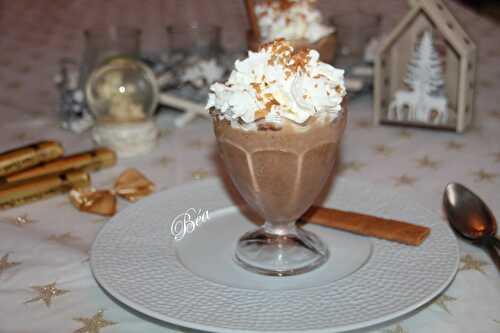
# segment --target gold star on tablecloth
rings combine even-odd
[[[371,121],[367,120],[359,120],[355,122],[356,127],[359,128],[364,129],[372,127],[373,123]]]
[[[475,270],[484,274],[485,274],[485,271],[483,270],[483,266],[489,265],[489,263],[473,258],[470,254],[466,255],[460,259],[460,261],[463,265],[459,268],[459,271],[474,270]]]
[[[37,119],[46,118],[47,114],[48,113],[42,110],[32,110],[34,111],[29,111],[28,114],[29,115],[34,119]],[[52,124],[55,126],[56,126],[56,124]]]
[[[194,149],[201,149],[205,147],[206,143],[200,139],[197,139],[192,141],[187,144],[187,147]]]
[[[19,227],[21,227],[38,222],[38,221],[30,219],[28,215],[26,214],[21,215],[16,217],[8,217],[4,219],[5,222],[16,226]]]
[[[397,325],[393,328],[385,330],[384,333],[407,333],[407,331],[403,329],[403,327],[402,326],[398,324],[399,325]]]
[[[480,171],[474,172],[475,177],[476,177],[475,181],[478,182],[485,182],[492,183],[498,175],[494,173],[489,173],[482,169],[478,170]]]
[[[69,290],[66,290],[55,288],[56,282],[50,284],[41,286],[33,286],[31,287],[38,295],[34,298],[24,302],[29,303],[36,302],[41,300],[45,303],[47,307],[50,307],[52,300],[53,297],[56,297],[65,294],[69,292]]]
[[[401,185],[409,186],[413,185],[416,181],[416,178],[403,174],[402,176],[398,177],[395,178],[395,185],[398,186],[403,186]]]
[[[201,169],[199,169],[192,172],[192,178],[196,180],[200,180],[208,177],[209,175],[210,174],[206,171]]]
[[[404,139],[408,139],[412,137],[412,134],[407,130],[401,130],[398,135],[400,138]]]
[[[0,105],[4,106],[11,107],[12,105],[11,101],[7,99],[0,99]]]
[[[159,133],[158,137],[160,138],[164,138],[172,134],[172,130],[170,129],[161,129],[159,132]]]
[[[490,88],[494,86],[494,82],[490,80],[481,80],[479,83],[480,86],[486,88]]]
[[[2,272],[8,269],[21,264],[20,262],[9,262],[8,259],[9,254],[5,254],[0,260],[0,277],[2,273]]]
[[[498,57],[500,56],[500,52],[499,54],[498,50],[494,49],[490,49],[487,54],[489,58],[490,57]]]
[[[161,166],[165,168],[166,167],[171,164],[175,160],[171,157],[167,156],[162,156],[158,161]]]
[[[51,94],[50,90],[42,88],[37,93],[40,97],[44,97]],[[41,115],[39,114],[43,112],[40,110],[32,110],[31,114],[36,114]]]
[[[20,81],[14,81],[7,83],[6,88],[9,90],[16,90],[22,87],[22,82]]]
[[[393,153],[393,149],[382,144],[377,145],[373,146],[374,151],[378,154],[385,155],[383,156],[388,156],[392,154]]]
[[[11,65],[12,64],[12,60],[8,59],[3,59],[1,60],[0,61],[0,66],[5,67],[7,67]]]
[[[471,128],[469,129],[469,133],[472,133],[481,134],[482,130],[482,129],[481,125],[477,124],[476,124]]]
[[[349,170],[351,170],[355,172],[359,172],[360,170],[366,166],[366,165],[367,164],[355,161],[354,161],[350,162],[343,163],[339,166],[338,171],[339,173],[343,173]]]
[[[22,64],[24,65],[20,65],[17,69],[17,71],[21,74],[26,74],[30,72],[31,72],[31,66],[27,64]]]
[[[117,324],[116,322],[108,321],[103,318],[103,310],[99,310],[93,317],[89,318],[85,318],[81,317],[72,319],[74,320],[83,323],[84,327],[77,329],[72,333],[100,333],[100,330],[105,327]]]
[[[74,236],[70,233],[69,232],[61,234],[58,235],[54,234],[49,236],[48,239],[50,241],[54,241],[61,244],[67,244],[67,243],[72,241],[79,240],[79,237]]]
[[[447,150],[454,150],[458,151],[463,149],[464,148],[464,144],[458,143],[454,141],[450,141],[446,143]]]
[[[109,219],[107,218],[99,218],[101,219],[92,220],[91,223],[98,224],[106,223]]]
[[[29,137],[28,133],[24,132],[21,132],[17,133],[13,136],[14,140],[19,141],[23,141],[28,139]]]
[[[71,202],[68,200],[64,201],[63,201],[56,204],[56,207],[60,208],[63,207],[68,206],[72,206]]]
[[[450,314],[451,314],[447,306],[447,303],[449,303],[453,302],[457,300],[457,298],[451,297],[445,294],[443,294],[437,298],[433,303],[434,304],[438,306]]]
[[[495,118],[500,120],[500,111],[491,111],[490,113],[491,117]]]
[[[418,167],[425,168],[437,169],[440,163],[441,162],[435,161],[430,159],[428,155],[424,155],[423,157],[417,160]]]

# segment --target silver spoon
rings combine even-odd
[[[500,256],[496,250],[495,246],[500,250],[500,241],[496,236],[497,226],[495,218],[488,207],[478,196],[461,184],[455,183],[451,183],[446,186],[443,197],[443,204],[445,213],[450,224],[459,234],[468,239],[485,247],[500,271]]]

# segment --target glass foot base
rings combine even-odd
[[[327,247],[317,236],[312,233],[299,228],[294,228],[283,233],[270,233],[264,226],[254,231],[247,233],[241,237],[237,244],[235,258],[237,264],[250,271],[261,274],[275,276],[287,276],[301,274],[312,270],[322,265],[329,258],[329,252]]]

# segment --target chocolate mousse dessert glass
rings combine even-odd
[[[338,149],[345,128],[347,113],[341,106],[345,90],[343,82],[343,72],[319,61],[319,53],[310,49],[296,53],[290,45],[281,39],[262,47],[257,54],[250,51],[248,59],[236,62],[235,68],[226,84],[213,84],[207,107],[211,112],[220,154],[230,178],[248,205],[264,218],[265,222],[261,227],[242,236],[236,244],[235,261],[244,268],[262,274],[280,276],[300,274],[311,270],[323,264],[329,257],[328,247],[315,235],[297,226],[296,222],[312,204],[323,188],[333,169]]]
[[[323,23],[321,12],[317,9],[313,0],[265,0],[256,5],[255,10],[260,36],[256,36],[252,30],[247,33],[248,48],[254,51],[258,50],[261,44],[278,38],[283,38],[287,39],[297,52],[303,49],[313,49],[318,51],[323,62],[332,63],[335,57],[336,43],[336,32],[334,28]]]

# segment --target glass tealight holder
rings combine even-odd
[[[181,25],[169,26],[166,28],[167,36],[167,47],[164,56],[164,62],[170,70],[171,78],[169,82],[162,86],[163,90],[174,94],[178,97],[186,99],[199,104],[204,104],[208,97],[210,85],[214,83],[222,80],[226,70],[222,64],[221,27],[213,25],[199,25],[195,24],[187,25]]]
[[[382,18],[380,15],[365,12],[359,9],[354,12],[335,15],[330,18],[331,24],[335,27],[337,34],[338,49],[335,65],[341,68],[343,68],[363,63],[367,45],[375,38],[379,37]]]
[[[111,25],[96,25],[89,28],[84,31],[84,39],[85,37],[83,60],[83,71],[85,80],[92,70],[111,58],[118,56],[140,57],[141,34],[141,30],[133,26]]]
[[[166,27],[167,37],[167,49],[170,56],[182,55],[186,57],[196,57],[206,59],[215,58],[219,57],[222,50],[221,41],[221,36],[222,30],[221,26],[215,25],[185,24],[180,25],[172,25]]]
[[[158,89],[156,79],[152,71],[141,62],[132,58],[117,56],[97,67],[91,72],[86,84],[86,96],[89,107],[96,120],[93,130],[94,140],[100,145],[107,146],[115,150],[119,157],[131,157],[149,152],[154,148],[158,136],[158,132],[153,117],[158,98]]]

